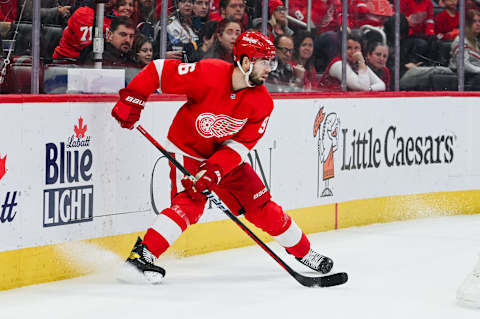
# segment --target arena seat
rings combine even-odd
[[[42,27],[40,43],[40,56],[46,60],[50,60],[52,56],[55,49],[59,43],[62,36],[64,30],[61,26],[57,26],[46,25]]]
[[[15,47],[14,54],[19,56],[22,55],[31,55],[32,33],[32,23],[18,23],[16,22],[11,24],[11,27],[7,35],[7,39],[15,39]],[[15,37],[15,32],[17,27],[18,24],[18,33]]]
[[[40,36],[40,57],[46,59],[51,59],[54,49],[58,44],[63,33],[63,28],[59,26],[45,25],[41,25]],[[15,46],[14,55],[32,55],[32,23],[23,22],[18,24],[18,32],[15,38]],[[8,39],[13,39],[17,25],[17,23],[12,23],[10,30],[7,36]]]
[[[452,74],[448,74],[444,73],[446,74],[432,74],[430,80],[432,84],[432,91],[457,91],[458,89],[458,80],[457,75],[453,73]]]
[[[2,93],[28,94],[31,93],[32,65],[32,61],[31,56],[20,56],[11,58],[11,64],[8,66],[7,71],[6,80],[2,87]],[[42,91],[43,77],[43,65],[40,61],[40,92]]]

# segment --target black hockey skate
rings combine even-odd
[[[125,263],[133,268],[137,271],[142,278],[132,278],[132,276],[122,276],[121,281],[137,283],[143,281],[144,282],[156,284],[161,282],[167,272],[163,268],[158,266],[154,264],[156,257],[149,251],[145,245],[141,243],[142,240],[139,236],[134,247],[131,252]]]
[[[333,261],[328,257],[322,255],[318,253],[311,249],[310,249],[308,253],[302,258],[295,257],[301,263],[310,268],[323,274],[326,274],[331,271],[331,270],[333,266]]]

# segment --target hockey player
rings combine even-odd
[[[206,199],[202,193],[205,189],[214,190],[235,215],[244,215],[246,219],[269,234],[292,255],[303,264],[324,274],[329,272],[333,265],[332,260],[312,250],[308,239],[299,227],[272,198],[266,187],[250,165],[244,161],[248,153],[264,134],[273,108],[273,101],[263,83],[270,71],[276,67],[275,48],[270,40],[260,33],[246,31],[237,38],[233,51],[236,66],[221,60],[206,59],[199,62],[186,64],[176,60],[156,60],[147,65],[129,84],[125,89],[120,90],[120,99],[112,110],[112,115],[123,128],[132,129],[137,121],[149,95],[157,89],[164,93],[187,94],[187,101],[177,113],[169,130],[168,137],[173,155],[188,170],[194,173],[195,178],[187,179],[172,165],[170,176],[172,184],[171,197],[171,206],[163,210],[146,233],[143,240],[138,239],[127,262],[143,274],[148,282],[159,283],[165,275],[165,270],[154,264],[155,259],[168,249],[188,226],[197,223],[204,210]]]

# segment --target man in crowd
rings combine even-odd
[[[203,26],[209,19],[209,1],[207,0],[194,0],[193,9],[193,11],[192,26],[196,34],[199,34]]]
[[[297,73],[300,73],[300,70],[297,71],[292,65],[291,63],[294,50],[294,44],[293,39],[289,36],[285,35],[281,35],[276,38],[274,42],[276,49],[278,60],[278,66],[276,70],[270,72],[267,82],[273,84],[282,86],[289,87],[293,86],[297,77]]]
[[[131,49],[135,35],[135,24],[131,19],[121,16],[113,18],[110,28],[107,32],[107,42],[105,43],[103,55],[103,64],[111,66],[128,66],[134,63],[133,59],[130,54]],[[79,62],[87,63],[87,64],[95,62],[94,53],[90,48],[89,52],[82,52]]]
[[[227,18],[231,20],[236,21],[240,23],[243,29],[245,29],[248,21],[248,17],[246,16],[245,11],[246,6],[243,0],[220,0],[219,7],[220,5],[220,11],[216,14],[212,14],[211,19],[214,20],[219,21],[225,18]]]

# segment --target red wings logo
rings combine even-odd
[[[196,122],[196,128],[199,134],[205,138],[209,138],[214,137],[221,138],[228,135],[232,135],[240,131],[247,121],[247,119],[236,119],[223,114],[217,115],[210,113],[202,113],[197,117]]]
[[[5,155],[2,159],[0,155],[0,181],[6,173],[6,161],[7,155]]]

